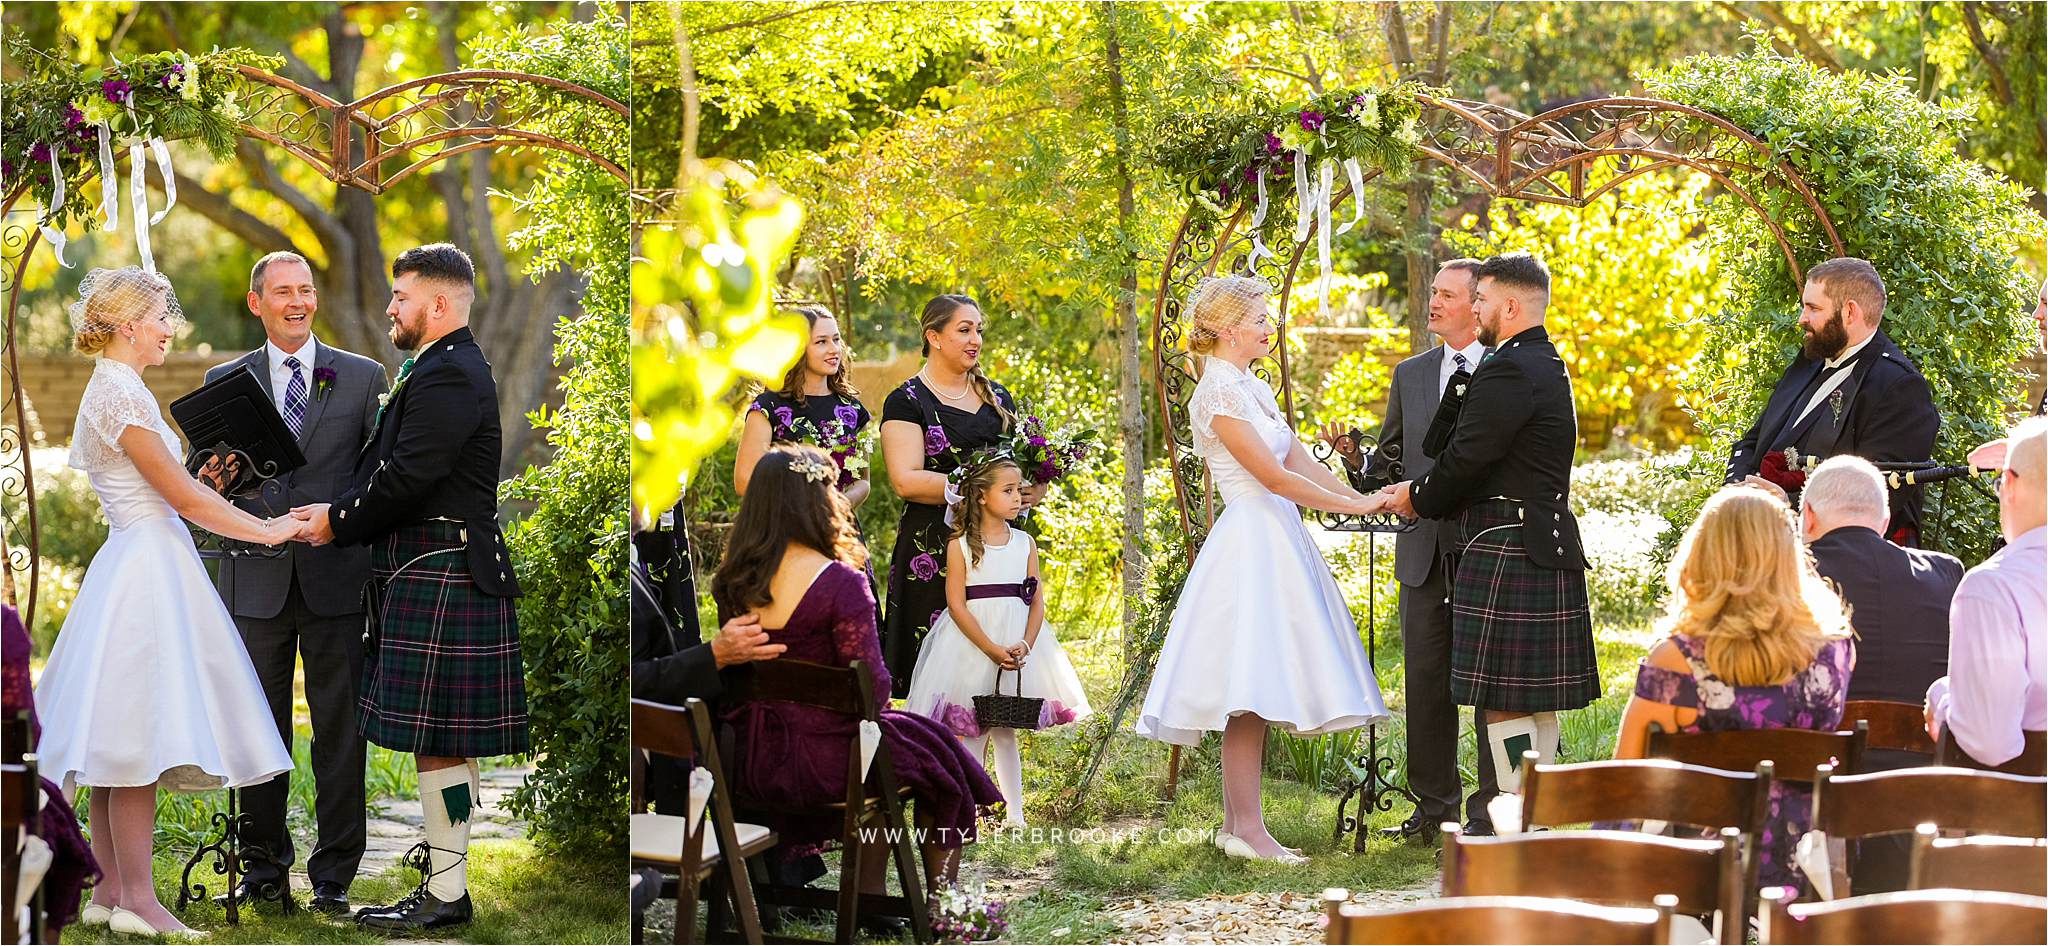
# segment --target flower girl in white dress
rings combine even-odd
[[[67,787],[90,785],[91,847],[104,875],[80,919],[132,935],[176,934],[188,931],[157,899],[152,875],[156,790],[198,792],[259,783],[293,767],[241,638],[202,565],[184,520],[222,536],[274,546],[296,538],[302,522],[289,516],[266,521],[236,507],[192,478],[177,458],[179,444],[141,378],[142,370],[162,363],[182,315],[167,279],[133,266],[89,273],[70,312],[78,351],[98,356],[79,409],[68,465],[85,471],[112,528],[91,562],[36,687],[35,697],[45,729],[38,749],[44,771]]]
[[[1189,350],[1208,357],[1190,405],[1194,450],[1206,463],[1225,505],[1191,567],[1173,616],[1135,730],[1143,736],[1181,745],[1196,744],[1204,731],[1221,730],[1224,824],[1216,843],[1232,856],[1302,863],[1302,857],[1273,840],[1263,821],[1259,783],[1267,726],[1305,737],[1360,727],[1386,718],[1386,711],[1355,622],[1296,506],[1349,514],[1385,512],[1389,497],[1360,495],[1313,459],[1282,418],[1270,387],[1248,371],[1252,361],[1267,354],[1273,334],[1263,281],[1224,275],[1203,280],[1187,304]]]
[[[1005,801],[1007,826],[1023,826],[1023,788],[1016,730],[1000,726],[984,730],[976,721],[972,697],[995,692],[1041,698],[1039,729],[1066,723],[1092,713],[1082,686],[1055,635],[1042,633],[1045,604],[1039,593],[1039,560],[1032,537],[1008,524],[1023,510],[1023,483],[1018,465],[1005,457],[968,469],[959,488],[963,498],[952,507],[956,530],[947,547],[947,609],[924,640],[906,700],[908,709],[947,725],[978,756],[993,743],[996,781]]]

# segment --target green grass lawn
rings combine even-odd
[[[437,933],[435,939],[472,943],[624,943],[627,937],[629,915],[624,893],[624,861],[606,863],[549,857],[526,840],[480,841],[471,847],[468,880],[478,917],[469,925]],[[301,909],[286,914],[276,904],[242,911],[240,925],[228,927],[220,907],[194,904],[180,917],[189,925],[209,932],[210,943],[383,943],[385,936],[356,930],[353,922],[330,918]],[[351,900],[358,905],[391,903],[413,890],[418,876],[409,869],[395,868],[376,877],[358,878],[351,890]],[[183,859],[159,855],[155,869],[159,897],[167,904],[174,904]],[[110,934],[106,928],[74,925],[65,929],[64,943],[143,942],[146,938]]]

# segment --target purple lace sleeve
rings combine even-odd
[[[1645,659],[1639,665],[1634,691],[1635,696],[1647,701],[1679,707],[1698,708],[1697,688],[1691,675],[1652,665]]]
[[[891,678],[884,663],[875,622],[875,602],[864,576],[844,564],[836,563],[828,567],[834,574],[836,587],[832,589],[832,632],[836,657],[842,666],[857,660],[865,661],[872,675],[877,696],[886,708],[891,690]]]

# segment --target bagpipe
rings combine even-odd
[[[1975,467],[1967,464],[1954,466],[1942,465],[1933,460],[1896,462],[1872,462],[1891,489],[1900,489],[1952,479],[1967,478],[1986,473],[1997,473],[1998,469]],[[1782,451],[1772,451],[1763,455],[1758,476],[1791,492],[1802,489],[1806,479],[1826,458],[1801,454],[1796,448],[1788,447]]]

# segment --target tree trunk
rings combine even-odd
[[[1405,259],[1408,273],[1406,322],[1409,332],[1410,354],[1418,354],[1433,347],[1433,339],[1427,329],[1428,304],[1434,276],[1430,206],[1435,182],[1424,162],[1417,160],[1413,178],[1403,187],[1407,201],[1404,222]],[[1399,2],[1386,7],[1385,23],[1390,61],[1403,80],[1414,77],[1418,71],[1408,34],[1408,27]],[[1440,42],[1447,31],[1447,11],[1439,9],[1432,24],[1431,37]]]
[[[1122,551],[1124,658],[1127,665],[1133,658],[1138,606],[1143,591],[1144,537],[1144,462],[1145,428],[1140,380],[1142,349],[1136,309],[1137,287],[1136,255],[1126,249],[1114,304],[1120,364],[1118,398],[1123,468],[1123,533]],[[1114,2],[1103,2],[1100,9],[1106,36],[1105,60],[1114,128],[1118,194],[1117,225],[1127,247],[1136,215],[1127,93],[1122,66],[1122,53],[1116,18],[1120,14]]]

